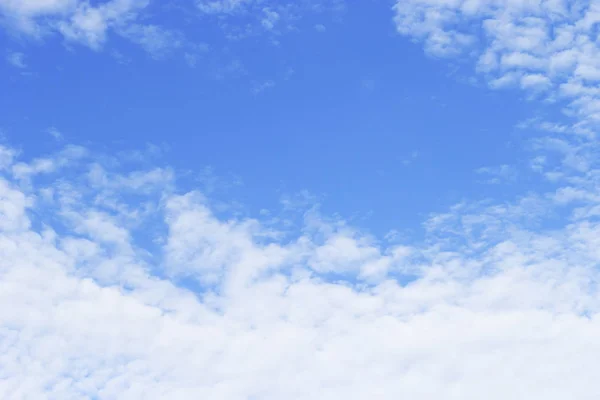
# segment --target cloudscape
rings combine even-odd
[[[600,177],[598,134],[600,123],[600,3],[587,0],[309,0],[295,1],[253,0],[0,0],[0,345],[0,399],[218,399],[229,400],[332,399],[493,399],[598,399],[600,340]]]

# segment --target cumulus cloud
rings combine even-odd
[[[326,218],[314,206],[303,215],[301,228],[294,232],[261,219],[265,216],[225,216],[215,212],[211,199],[197,190],[180,191],[175,174],[169,167],[131,168],[71,145],[56,153],[26,161],[13,147],[0,146],[0,302],[11,306],[0,308],[0,397],[8,399],[36,398],[161,399],[288,399],[440,399],[597,399],[600,393],[595,384],[600,328],[599,272],[600,260],[600,171],[597,145],[590,139],[594,127],[596,86],[591,35],[598,14],[593,5],[564,7],[562,2],[405,0],[396,4],[398,30],[424,43],[429,52],[438,56],[455,56],[465,51],[477,55],[474,65],[494,87],[513,85],[529,92],[564,95],[575,121],[573,127],[533,120],[523,124],[552,134],[534,141],[532,168],[550,179],[553,185],[547,192],[527,194],[507,202],[465,201],[425,220],[423,241],[387,244],[339,219]],[[38,15],[60,14],[70,21],[78,1],[2,1],[1,8],[27,17],[21,22],[34,24]],[[102,22],[89,10],[81,10],[82,19],[73,35],[101,41]],[[480,169],[480,173],[504,178],[514,173],[509,165]],[[547,32],[549,20],[560,22],[550,37]]]
[[[561,398],[595,399],[600,394],[593,384],[600,331],[598,288],[600,257],[600,225],[593,208],[600,209],[596,167],[591,163],[584,178],[565,172],[572,181],[552,192],[519,198],[510,203],[463,203],[428,219],[425,242],[387,245],[341,220],[324,217],[313,206],[304,216],[303,226],[293,235],[278,235],[278,226],[253,217],[217,216],[210,199],[197,191],[181,192],[169,167],[127,168],[72,145],[55,154],[25,162],[17,150],[0,146],[0,302],[11,305],[0,310],[0,397],[8,399],[33,398],[161,399],[166,398],[356,399],[369,398],[455,399]],[[552,210],[566,207],[573,213],[562,225],[546,230],[538,228]],[[68,163],[70,172],[56,173]]]

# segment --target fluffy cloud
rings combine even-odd
[[[388,245],[342,221],[326,218],[313,208],[304,213],[302,228],[292,234],[259,218],[224,216],[215,212],[210,199],[198,191],[180,192],[174,172],[166,166],[129,170],[76,146],[26,162],[15,149],[0,146],[0,305],[0,351],[0,397],[8,399],[164,399],[313,399],[424,399],[597,399],[600,393],[595,384],[600,328],[599,272],[600,260],[600,172],[597,146],[593,141],[596,91],[592,39],[596,14],[593,5],[559,2],[406,0],[395,5],[399,31],[425,43],[427,50],[437,55],[455,56],[466,50],[477,54],[476,67],[493,86],[516,85],[533,94],[564,96],[575,121],[573,126],[530,120],[522,128],[537,127],[554,135],[534,140],[532,167],[553,182],[548,192],[531,193],[508,202],[463,202],[425,220],[425,241]],[[77,11],[83,16],[73,34],[85,41],[102,39],[94,33],[126,14],[127,1],[112,14],[98,6],[78,11],[77,1],[2,1],[0,7],[34,25],[42,14],[70,22]],[[502,177],[513,170],[507,167],[481,169],[481,173]],[[547,30],[550,20],[559,22],[550,37]]]
[[[56,154],[49,157],[37,158],[27,163],[22,162],[18,162],[11,166],[12,172],[14,179],[27,182],[34,176],[40,174],[45,174],[55,172],[61,168],[79,160],[87,155],[87,151],[85,148],[78,146],[66,146],[65,148]]]
[[[600,22],[600,8],[596,2],[552,0],[530,1],[496,0],[400,0],[395,5],[395,23],[400,33],[424,44],[426,51],[435,56],[452,57],[459,55],[474,56],[477,70],[486,78],[492,88],[511,86],[520,87],[530,93],[543,93],[548,99],[561,101],[567,104],[565,111],[579,124],[570,128],[571,133],[589,132],[584,126],[597,128],[600,117],[599,88],[600,70],[596,23]]]
[[[165,48],[166,42],[171,40],[175,34],[157,26],[149,25],[140,25],[137,21],[139,13],[148,6],[150,0],[107,0],[92,3],[81,0],[0,0],[0,15],[4,23],[19,33],[39,38],[52,33],[58,33],[69,42],[80,43],[97,50],[101,48],[105,42],[108,32],[112,31],[141,45],[154,55]]]
[[[305,214],[303,228],[290,237],[257,218],[219,217],[213,212],[210,199],[197,192],[179,193],[171,169],[125,170],[72,146],[53,155],[26,162],[12,148],[0,147],[3,175],[0,181],[0,303],[8,305],[0,310],[0,397],[8,399],[46,398],[151,399],[173,398],[348,399],[376,398],[451,399],[561,398],[595,399],[600,394],[594,385],[600,328],[598,290],[600,255],[600,222],[577,210],[599,207],[599,197],[584,194],[598,189],[591,167],[588,177],[547,195],[522,198],[508,205],[464,203],[428,220],[426,242],[386,246],[340,220],[329,220],[312,209]],[[538,224],[551,210],[570,204],[575,218],[552,230],[540,230]],[[69,174],[56,174],[60,165],[70,165]]]

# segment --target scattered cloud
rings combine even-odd
[[[153,160],[143,168],[108,163],[81,146],[68,145],[56,153],[26,161],[16,149],[0,145],[0,303],[12,306],[0,308],[0,398],[238,399],[243,398],[280,399],[438,398],[442,392],[447,398],[503,400],[507,398],[596,399],[600,394],[595,384],[600,328],[600,219],[598,148],[592,139],[598,119],[594,29],[600,12],[594,3],[539,2],[402,0],[395,6],[398,31],[419,41],[435,56],[453,57],[464,52],[475,55],[474,65],[493,87],[516,86],[525,91],[562,97],[574,125],[531,120],[522,125],[549,133],[533,141],[532,167],[550,178],[553,187],[546,192],[525,194],[505,203],[464,201],[426,219],[424,241],[386,243],[338,218],[327,218],[313,206],[302,212],[301,226],[290,234],[288,225],[264,221],[276,212],[262,211],[259,216],[218,216],[204,192],[179,190],[175,172]],[[65,38],[99,48],[108,30],[133,17],[145,2],[114,0],[98,6],[71,0],[0,1],[0,7],[14,26],[33,36],[57,29]],[[202,12],[237,13],[246,1],[198,2]],[[132,34],[141,45],[161,50],[161,31],[138,29]],[[494,179],[511,177],[512,166],[481,168],[478,172]],[[275,84],[267,81],[256,83],[257,94]]]
[[[58,129],[54,127],[51,127],[47,129],[47,133],[54,138],[54,139],[58,141],[62,141],[64,139],[63,135]]]
[[[523,197],[509,203],[462,203],[427,219],[427,239],[420,243],[381,244],[378,239],[351,226],[343,220],[324,217],[314,207],[304,214],[302,225],[293,235],[279,236],[277,226],[262,221],[274,212],[263,211],[258,218],[242,216],[225,219],[217,216],[202,192],[179,192],[170,168],[129,169],[71,145],[60,152],[25,163],[12,147],[0,147],[0,290],[0,301],[12,305],[0,311],[0,342],[3,377],[0,396],[7,399],[24,397],[154,399],[167,398],[364,398],[379,392],[379,398],[432,399],[442,393],[462,399],[529,397],[594,399],[599,393],[593,386],[600,331],[598,281],[600,223],[593,216],[599,204],[596,171],[547,195]],[[551,230],[538,230],[536,223],[556,207],[569,208],[575,218]],[[56,173],[65,160],[74,160],[64,172]],[[33,178],[24,185],[23,173]],[[42,172],[45,179],[32,179]]]
[[[376,80],[369,78],[365,79],[363,79],[361,83],[363,88],[368,91],[372,91],[376,89],[377,84]]]
[[[264,81],[259,82],[257,81],[253,82],[252,87],[252,93],[256,95],[274,87],[276,83],[272,80],[266,80]]]
[[[283,2],[247,0],[198,0],[187,5],[168,5],[166,9],[160,3],[147,0],[53,0],[49,1],[33,0],[0,0],[0,15],[2,19],[2,28],[10,32],[12,36],[33,40],[38,42],[57,38],[72,50],[77,44],[99,52],[104,50],[120,64],[130,64],[134,53],[121,49],[117,39],[124,39],[139,46],[155,59],[161,59],[174,54],[180,55],[186,64],[192,68],[198,67],[208,48],[205,42],[197,43],[189,38],[197,35],[188,31],[191,14],[222,31],[223,38],[230,41],[239,41],[252,37],[264,37],[267,44],[276,46],[280,44],[281,34],[312,28],[315,24],[306,17],[312,15],[337,15],[340,11],[340,1],[334,0],[298,2],[288,1]],[[222,40],[214,31],[211,37],[205,37],[217,51],[207,62],[208,68],[226,69],[227,59],[235,56],[236,49],[222,44]],[[169,19],[157,18],[167,10],[179,13],[180,23],[167,27]],[[25,66],[23,54],[12,52],[6,61],[20,68]],[[322,30],[325,25],[317,25],[315,29]]]
[[[474,59],[477,71],[485,76],[491,88],[519,87],[531,94],[543,92],[546,97],[560,101],[565,105],[565,113],[574,118],[575,129],[588,129],[598,126],[599,116],[598,77],[600,48],[597,44],[595,26],[599,13],[597,4],[592,2],[581,2],[571,5],[567,2],[547,0],[534,2],[507,2],[503,0],[476,1],[460,0],[450,2],[433,0],[401,0],[394,7],[396,24],[398,32],[424,44],[426,51],[435,56],[446,57],[465,56]]]
[[[248,3],[252,3],[252,0],[199,0],[196,4],[200,11],[210,14],[232,13],[237,11],[243,6]]]
[[[128,26],[119,29],[119,33],[124,37],[139,45],[150,54],[153,58],[160,58],[164,56],[168,53],[176,49],[183,47],[185,41],[182,34],[177,32],[165,29],[156,25],[129,24]]]
[[[562,134],[572,134],[586,136],[590,138],[594,136],[594,131],[588,127],[583,123],[568,124],[548,121],[538,118],[532,118],[519,122],[515,127],[522,130],[534,130],[551,133]]]
[[[198,61],[208,52],[210,48],[208,44],[204,43],[199,43],[201,44],[188,45],[184,54],[184,59],[189,67],[194,68],[198,65]]]
[[[409,156],[405,157],[401,160],[402,164],[406,166],[412,164],[419,156],[419,152],[415,150],[411,152]]]
[[[280,17],[279,13],[276,12],[267,7],[266,6],[263,10],[264,16],[262,20],[261,21],[262,26],[266,29],[268,30],[272,30],[275,26],[278,21],[279,21]]]
[[[186,62],[191,68],[195,68],[197,64],[197,57],[193,54],[189,53],[185,53],[184,56],[184,58]]]
[[[483,167],[476,170],[476,173],[487,178],[482,183],[493,184],[497,184],[515,181],[518,175],[518,171],[515,167],[508,165],[504,164],[499,166],[491,167]]]
[[[9,168],[13,163],[13,161],[18,153],[17,152],[16,150],[4,146],[0,146],[0,170],[5,170]]]
[[[207,17],[215,17],[224,33],[226,38],[232,41],[237,41],[251,37],[255,37],[266,34],[272,44],[279,45],[279,40],[275,38],[287,32],[296,32],[307,29],[314,29],[320,32],[325,31],[325,25],[311,22],[309,16],[316,15],[320,17],[327,14],[336,21],[344,10],[344,1],[334,0],[305,1],[241,0],[227,0],[215,1],[209,0],[207,1],[200,1],[196,3],[201,13]]]
[[[180,47],[182,40],[180,34],[152,24],[141,24],[140,19],[140,13],[150,4],[150,0],[108,0],[92,3],[80,0],[62,0],[48,1],[30,0],[18,1],[6,0],[0,2],[0,11],[4,16],[8,27],[19,34],[39,39],[52,34],[60,34],[68,43],[78,43],[95,50],[102,49],[110,32],[117,34],[138,44],[154,56],[158,56],[171,49]]]
[[[122,65],[127,65],[131,63],[131,58],[127,56],[121,52],[117,50],[113,50],[110,52],[110,56],[118,63]]]
[[[25,56],[23,53],[19,52],[9,52],[6,57],[6,61],[11,65],[16,68],[23,69],[27,67],[27,65],[25,62]]]
[[[87,155],[87,150],[80,146],[67,146],[56,154],[51,157],[45,157],[37,158],[29,162],[18,162],[12,165],[12,175],[16,180],[28,182],[37,175],[44,174],[53,173],[60,169],[81,159]]]

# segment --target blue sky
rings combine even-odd
[[[597,136],[600,113],[600,49],[598,35],[600,7],[586,0],[415,0],[350,2],[341,0],[204,0],[173,2],[153,0],[0,0],[0,305],[0,343],[0,398],[13,399],[282,399],[507,399],[596,399],[594,368],[599,355],[600,176]]]
[[[328,211],[368,218],[358,223],[382,235],[391,229],[415,228],[428,212],[438,212],[464,196],[482,197],[516,190],[509,185],[500,191],[480,184],[475,169],[524,162],[523,145],[529,133],[516,131],[515,124],[535,114],[537,104],[526,101],[520,93],[492,91],[471,78],[472,65],[448,64],[426,55],[421,47],[395,32],[390,3],[368,2],[319,12],[299,11],[298,20],[284,21],[272,31],[258,24],[252,11],[226,18],[227,24],[251,23],[250,37],[228,41],[229,28],[219,28],[218,18],[200,15],[191,4],[186,7],[199,23],[183,22],[185,10],[173,11],[162,17],[162,5],[150,4],[145,12],[151,22],[175,30],[189,42],[183,49],[167,47],[159,60],[129,41],[109,34],[102,49],[94,50],[54,34],[34,42],[7,30],[2,36],[7,52],[22,52],[26,69],[3,63],[4,87],[2,125],[6,136],[33,155],[57,146],[45,132],[53,126],[70,142],[99,146],[107,152],[139,148],[151,143],[167,149],[164,161],[176,168],[197,173],[207,167],[226,180],[234,176],[244,185],[235,195],[253,212],[275,206],[282,195],[292,195],[304,190],[324,198],[322,206]],[[191,46],[205,45],[192,68],[184,59]],[[125,65],[110,54],[128,54]]]

